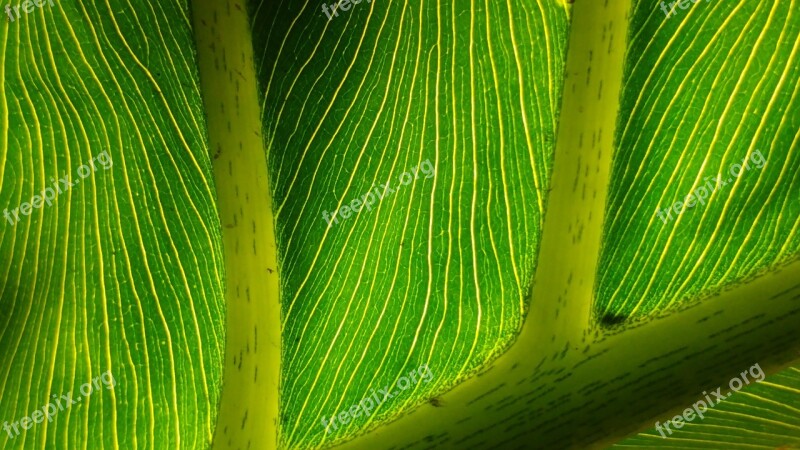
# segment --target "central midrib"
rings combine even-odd
[[[197,0],[192,3],[193,18],[203,98],[208,121],[209,145],[215,178],[225,257],[227,322],[226,351],[222,393],[213,446],[214,450],[248,448],[270,450],[278,447],[279,400],[281,335],[277,250],[275,239],[273,208],[265,147],[261,133],[260,108],[248,11],[215,0]]]

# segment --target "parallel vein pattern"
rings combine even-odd
[[[4,219],[0,226],[0,366],[0,421],[16,422],[40,409],[55,397],[69,393],[78,403],[18,434],[0,431],[0,448],[126,449],[131,448],[204,448],[210,441],[216,416],[225,336],[220,236],[215,201],[186,2],[89,2],[61,0],[0,24],[0,210],[17,208],[66,175],[76,184],[14,225]],[[91,395],[81,395],[81,388],[106,372],[117,385],[100,385]],[[107,150],[107,164],[101,165],[95,157]]]
[[[522,323],[539,238],[562,84],[567,21],[565,6],[549,1],[361,2],[329,19],[318,2],[253,2],[257,63],[264,90],[264,120],[275,203],[282,286],[283,327],[282,442],[290,447],[315,446],[354,435],[458,382],[507,347]],[[425,363],[433,373],[432,382],[417,382],[365,415],[326,431],[321,422],[400,379]],[[358,213],[338,214],[329,227],[326,216],[387,183],[392,190]]]
[[[800,3],[796,0],[781,0],[773,2],[699,2],[667,18],[656,3],[640,1],[634,8],[617,138],[617,148],[607,211],[606,244],[601,257],[596,314],[615,322],[619,317],[638,316],[684,304],[688,299],[740,280],[764,268],[796,258],[800,247]]]
[[[654,429],[625,440],[613,447],[623,449],[679,448],[684,449],[698,449],[721,448],[734,450],[739,449],[762,449],[766,450],[800,448],[800,367],[794,366],[767,378],[760,383],[754,383],[733,394],[706,413],[702,419],[697,417],[693,420],[685,423],[680,429],[672,428],[672,434],[662,430],[664,437]]]

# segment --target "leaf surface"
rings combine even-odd
[[[800,113],[800,10],[794,1],[732,3],[720,2],[698,2],[685,11],[677,7],[669,19],[652,2],[635,2],[632,12],[607,213],[604,246],[601,258],[596,309],[597,316],[640,316],[687,304],[703,294],[740,281],[766,268],[796,258],[800,247]]]
[[[551,162],[566,44],[567,14],[564,4],[553,2],[418,2],[413,4],[362,2],[328,19],[318,5],[290,8],[278,3],[254,3],[256,61],[264,93],[264,122],[276,212],[276,231],[281,258],[284,382],[282,386],[283,442],[288,446],[303,446],[346,437],[377,424],[455,384],[507,347],[520,327],[534,265]],[[432,380],[413,383],[370,413],[327,432],[322,422],[386,387],[390,388],[426,363],[433,375]],[[356,200],[373,204],[351,214],[340,209]]]
[[[76,403],[66,402],[49,420],[0,434],[0,447],[7,449],[36,448],[202,448],[210,442],[216,418],[225,338],[221,241],[192,42],[186,2],[127,5],[124,11],[103,3],[56,2],[2,25],[0,43],[0,208],[15,209],[66,176],[76,183],[14,224],[4,218],[0,229],[0,335],[0,420],[16,422],[68,394]]]
[[[671,427],[672,434],[664,428],[661,422],[663,436],[654,429],[622,441],[613,448],[677,448],[778,449],[800,448],[800,404],[797,399],[800,394],[800,370],[795,365],[769,377],[758,383],[752,383],[709,409],[701,419],[697,416],[686,422],[678,429]],[[722,386],[722,393],[727,396],[730,389],[730,383]],[[710,395],[711,402],[717,402],[716,396]],[[696,400],[704,400],[704,395],[700,394]],[[698,409],[702,412],[702,405],[698,405]],[[733,382],[733,387],[739,386]],[[684,412],[679,410],[678,415]]]

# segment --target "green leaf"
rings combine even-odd
[[[679,446],[683,448],[727,448],[731,449],[746,448],[797,448],[800,444],[800,411],[797,400],[800,389],[800,371],[796,365],[765,379],[760,375],[761,382],[749,384],[737,392],[731,392],[731,386],[734,388],[740,385],[731,380],[726,387],[723,383],[723,394],[729,397],[718,403],[701,417],[697,416],[681,425],[678,430],[673,426],[668,432],[661,423],[661,433],[653,429],[618,443],[614,448],[654,448]],[[710,398],[712,402],[718,402],[713,393]],[[705,400],[704,395],[698,395],[697,400]],[[698,410],[702,413],[703,406],[698,404]],[[683,414],[682,410],[675,415]],[[741,374],[737,378],[741,380]]]
[[[567,10],[550,0],[541,5],[451,3],[383,4],[362,2],[329,22],[319,7],[296,10],[274,3],[263,5],[254,18],[255,47],[269,49],[256,62],[264,91],[264,121],[276,210],[276,227],[281,261],[283,328],[282,442],[289,448],[343,439],[381,423],[476,372],[483,363],[508,347],[524,317],[550,170],[566,42]],[[358,420],[326,428],[323,422],[396,382],[408,389],[394,388],[394,397]],[[425,364],[433,374],[428,382],[407,377]],[[359,212],[341,212],[347,204]]]
[[[728,83],[711,84],[702,70],[696,78],[666,77],[667,69],[682,75],[698,61],[694,46],[685,60],[656,60],[659,46],[713,42],[721,27],[712,25],[676,27],[668,37],[657,9],[638,1],[628,23],[629,4],[584,3],[575,7],[555,156],[529,315],[512,348],[488,365],[482,375],[439,397],[444,407],[423,406],[375,432],[352,440],[341,448],[572,448],[601,447],[652,424],[673,408],[682,407],[708,387],[717,385],[757,361],[771,374],[795,357],[800,337],[798,294],[800,271],[795,243],[798,222],[796,141],[791,131],[797,129],[794,98],[798,74],[793,44],[797,39],[797,18],[788,14],[791,2],[782,2],[771,11],[769,26],[756,26],[763,34],[725,33],[746,49],[762,42],[776,70],[755,72],[741,87],[749,108],[736,103],[741,119],[728,126],[722,112],[732,89]],[[762,118],[750,111],[776,107],[776,98],[781,98],[768,157],[783,164],[765,164],[753,178],[742,178],[732,191],[716,196],[708,210],[693,209],[719,228],[691,228],[692,222],[655,227],[655,205],[684,188],[668,174],[686,176],[698,167],[677,165],[680,155],[686,160],[715,160],[724,169],[750,152],[718,154],[729,142],[761,142]],[[722,75],[734,79],[751,74],[746,59],[726,58],[728,49],[708,52],[729,65]],[[685,97],[709,108],[701,123]],[[712,138],[691,129],[696,122],[706,132],[715,126],[726,132]],[[724,258],[705,261],[706,255],[695,250],[707,245]],[[655,131],[663,121],[677,129],[666,139]],[[663,112],[676,95],[682,116]],[[732,5],[740,23],[753,18]],[[742,225],[758,221],[760,235]],[[780,438],[797,436],[793,428]],[[663,268],[650,262],[663,258]],[[608,300],[616,291],[620,302]]]
[[[800,178],[797,131],[800,126],[798,43],[800,20],[791,1],[766,4],[699,3],[686,11],[679,9],[668,19],[648,2],[637,2],[632,14],[617,135],[617,145],[607,208],[606,243],[601,257],[596,313],[600,315],[640,316],[685,304],[701,295],[750,276],[765,268],[797,258],[800,242],[798,230]],[[693,205],[687,208],[677,202]]]
[[[66,392],[81,401],[18,434],[0,432],[2,448],[356,448],[603,448],[644,430],[619,446],[661,445],[682,448],[755,448],[798,444],[796,367],[800,336],[800,187],[797,145],[800,26],[795,0],[730,4],[680,0],[666,19],[659,3],[566,1],[351,3],[338,6],[292,2],[221,2],[210,0],[171,4],[91,5],[65,0],[35,7],[3,25],[0,73],[0,207],[17,208],[64,175],[93,170],[50,205],[23,211],[20,223],[3,216],[0,255],[9,261],[0,281],[0,419],[18,422]],[[651,429],[756,363],[771,377],[723,401],[704,418],[663,439]],[[674,204],[746,158],[751,166],[679,215]],[[113,165],[92,169],[91,159],[105,151]]]
[[[0,282],[0,420],[15,423],[52,403],[58,411],[45,421],[0,432],[1,448],[202,448],[213,436],[221,385],[223,346],[225,342],[222,251],[206,134],[186,4],[179,2],[124,12],[105,4],[80,4],[66,1],[44,6],[2,26],[0,76],[0,208],[16,209],[66,175],[76,184],[14,223],[4,218],[0,226],[0,257],[4,262]],[[66,394],[77,402],[54,403]]]

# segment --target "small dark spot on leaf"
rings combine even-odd
[[[616,325],[624,322],[628,318],[622,315],[611,313],[606,313],[601,319],[601,324],[608,326]]]

